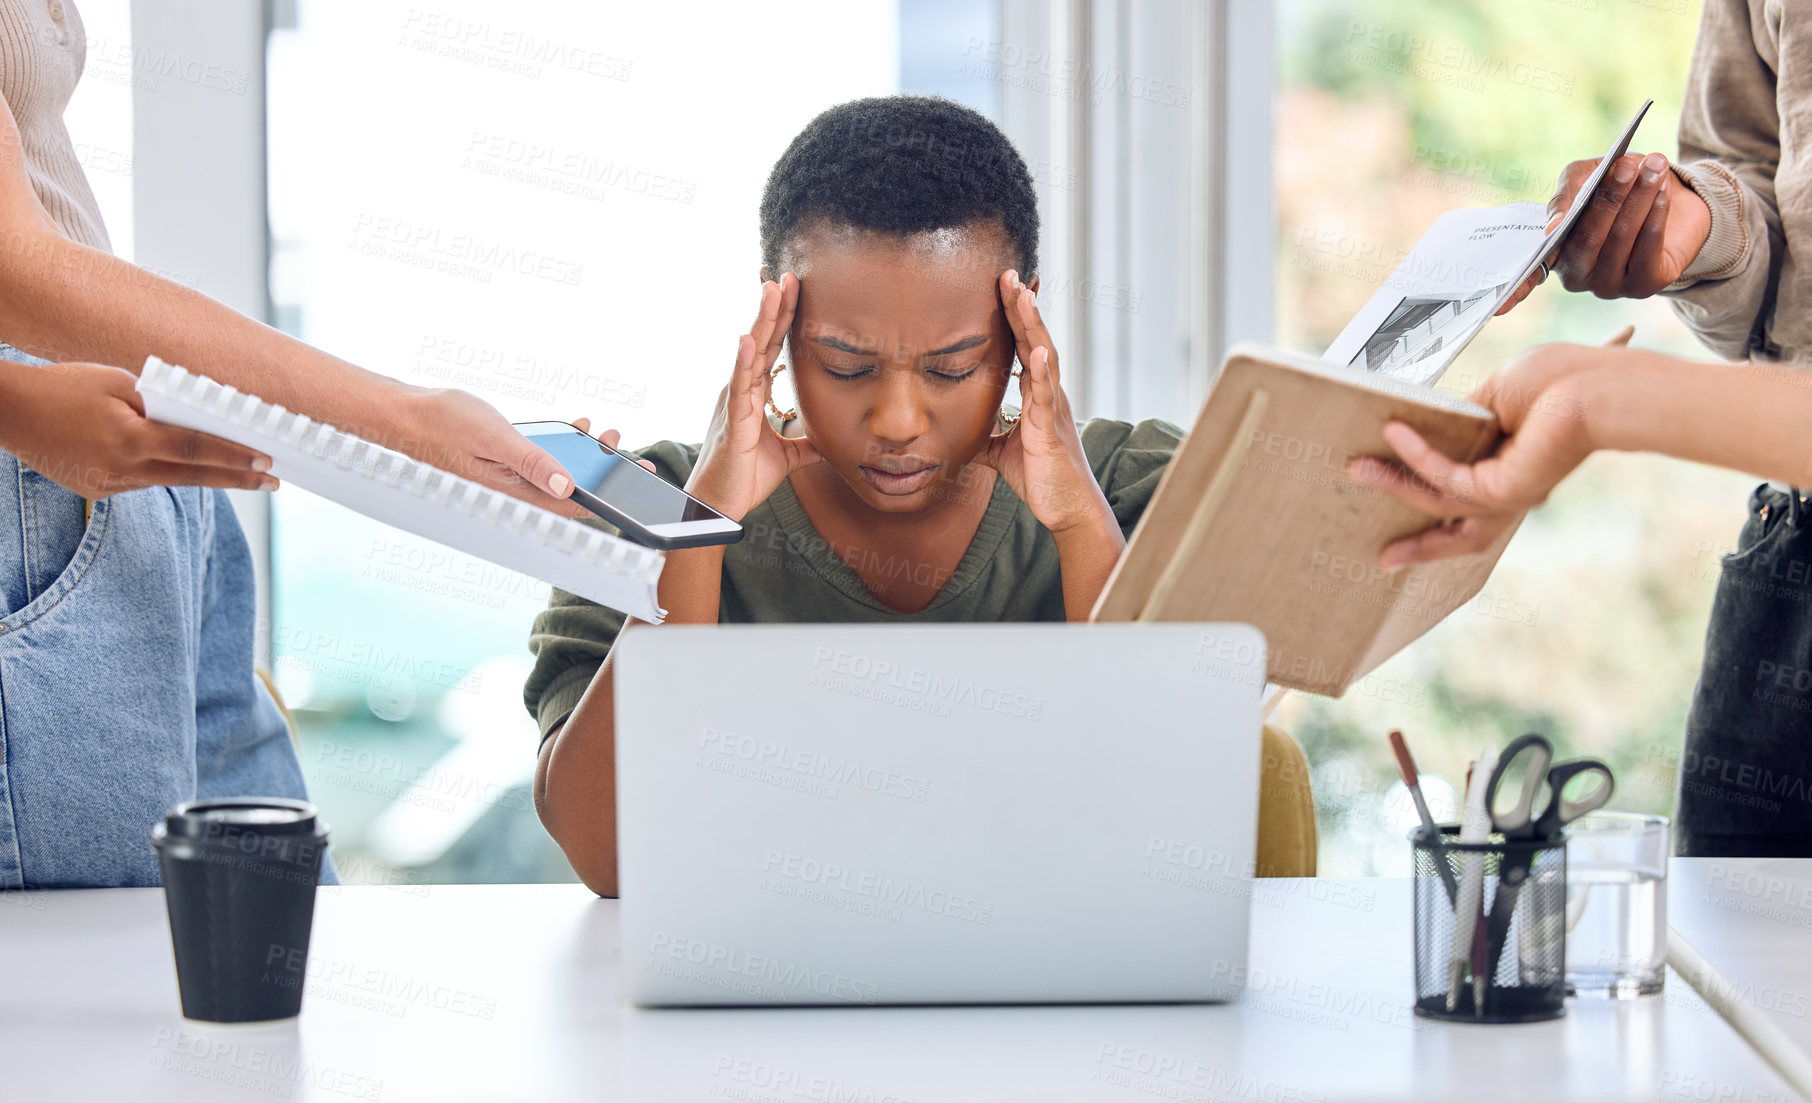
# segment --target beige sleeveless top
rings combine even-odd
[[[21,136],[26,171],[39,200],[53,222],[73,241],[110,252],[110,243],[101,215],[62,117],[86,62],[85,30],[72,0],[0,0],[0,95],[11,112]]]

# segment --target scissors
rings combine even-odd
[[[1513,740],[1505,750],[1487,785],[1486,797],[1494,828],[1510,839],[1551,839],[1562,827],[1607,804],[1615,786],[1611,770],[1600,760],[1585,758],[1554,764],[1552,744],[1542,735],[1528,734]],[[1513,804],[1504,809],[1500,801],[1501,792],[1517,770],[1522,770],[1522,791]],[[1576,797],[1567,797],[1568,786],[1582,777],[1595,777],[1600,782]],[[1545,780],[1550,791],[1547,807],[1537,814],[1535,808],[1541,785]]]
[[[1566,825],[1607,804],[1614,790],[1614,778],[1607,764],[1587,757],[1554,764],[1552,743],[1540,734],[1525,734],[1508,744],[1489,780],[1485,796],[1493,827],[1511,841],[1552,840]],[[1530,874],[1536,850],[1522,846],[1506,853],[1500,865],[1499,880],[1487,921],[1488,967],[1484,977],[1475,978],[1475,985],[1496,972],[1522,884]],[[1520,772],[1522,790],[1508,807],[1501,805],[1499,796]],[[1546,807],[1537,812],[1537,799],[1544,781],[1549,791]],[[1581,791],[1586,780],[1594,783]]]

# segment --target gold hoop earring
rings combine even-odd
[[[1017,414],[1010,415],[1005,412],[1004,406],[997,418],[1005,431],[1011,431],[1019,422],[1021,415]],[[1017,379],[1021,377],[1023,369],[1017,362],[1010,371],[1010,379]]]
[[[770,415],[784,423],[789,422],[798,417],[798,410],[784,411],[779,409],[772,396],[772,382],[788,369],[786,364],[782,363],[776,365],[770,372],[770,394],[766,404],[766,408]]]

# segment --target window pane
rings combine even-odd
[[[999,89],[993,70],[980,64],[991,42],[998,40],[1000,21],[999,0],[899,0],[900,68],[901,92],[940,96],[964,104],[1000,122]]]
[[[146,79],[132,65],[130,0],[82,0],[80,14],[85,30],[86,66],[63,116],[78,159],[94,193],[115,255],[130,261],[133,256],[133,81]]]
[[[1298,696],[1280,714],[1315,762],[1324,875],[1409,871],[1404,833],[1415,820],[1383,740],[1390,727],[1404,728],[1421,766],[1460,786],[1468,759],[1527,730],[1548,733],[1570,754],[1595,753],[1616,769],[1618,808],[1667,812],[1719,558],[1739,529],[1749,478],[1649,456],[1597,456],[1526,521],[1479,598],[1336,701]],[[1278,0],[1276,120],[1278,335],[1286,346],[1319,355],[1438,215],[1450,208],[1547,201],[1566,162],[1601,155],[1645,97],[1656,100],[1631,149],[1676,152],[1676,129],[1699,3],[1502,3],[1497,0]],[[1554,279],[1508,316],[1493,320],[1447,375],[1442,387],[1465,392],[1515,353],[1546,340],[1597,343],[1632,322],[1638,345],[1709,360],[1662,300],[1608,302],[1563,291]]]
[[[300,0],[273,33],[268,54],[272,291],[280,323],[311,342],[365,366],[426,385],[474,391],[515,420],[588,416],[634,446],[665,438],[698,441],[758,299],[758,195],[773,162],[808,119],[835,102],[898,90],[898,24],[894,4],[829,0],[774,10],[747,4],[631,5],[576,0],[530,5]],[[336,830],[336,852],[349,881],[397,876],[510,881],[571,877],[528,800],[537,732],[520,702],[529,622],[546,602],[546,586],[384,527],[291,488],[277,496],[274,526],[274,644],[277,679],[298,715],[310,788]]]

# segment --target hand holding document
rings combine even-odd
[[[1578,192],[1568,210],[1550,229],[1548,211],[1540,204],[1521,202],[1493,208],[1454,210],[1438,218],[1382,287],[1357,314],[1324,354],[1322,358],[1421,385],[1432,385],[1487,322],[1559,246],[1586,209],[1609,168],[1624,153],[1653,100],[1645,102]]]
[[[658,603],[658,582],[665,560],[662,554],[420,462],[371,442],[150,356],[135,386],[150,420],[211,434],[269,455],[272,475],[372,518],[549,583],[654,624],[666,616]]]
[[[1542,346],[1522,354],[1492,374],[1471,398],[1498,415],[1505,438],[1486,456],[1476,461],[1456,460],[1431,445],[1408,424],[1387,424],[1383,434],[1398,462],[1368,456],[1353,460],[1347,473],[1357,483],[1377,490],[1440,520],[1386,546],[1380,556],[1382,566],[1396,568],[1449,557],[1469,555],[1489,547],[1528,510],[1538,505],[1590,454],[1590,445],[1579,429],[1586,400],[1578,396],[1571,381],[1577,377],[1576,359],[1565,346]],[[1635,331],[1627,324],[1603,344],[1605,348],[1627,346]]]
[[[1433,384],[1493,314],[1503,293],[1513,288],[1523,263],[1545,241],[1545,209],[1532,201],[1492,208],[1453,210],[1439,217],[1379,291],[1372,297],[1324,353],[1323,358],[1417,384]]]
[[[1647,108],[1642,106],[1564,216],[1550,230],[1541,207],[1531,204],[1445,214],[1318,362],[1265,347],[1232,348],[1188,436],[1178,449],[1091,615],[1097,621],[1236,621],[1255,625],[1267,635],[1270,684],[1335,696],[1478,594],[1527,506],[1497,510],[1492,518],[1466,518],[1430,536],[1426,492],[1386,459],[1405,430],[1451,467],[1482,463],[1497,450],[1504,427],[1493,411],[1430,387],[1490,317],[1566,235],[1588,204],[1597,181],[1626,147]],[[1468,540],[1464,555],[1431,564],[1412,557],[1380,564],[1385,547],[1422,549],[1406,542],[1448,540]]]

